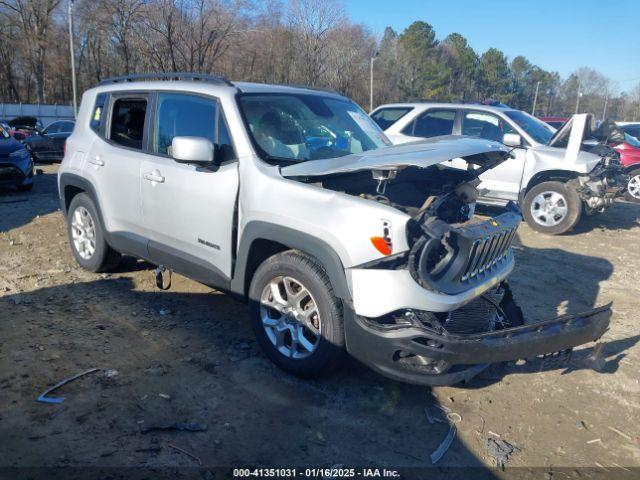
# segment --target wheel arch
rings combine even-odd
[[[286,250],[295,249],[313,257],[324,267],[336,295],[343,300],[350,300],[351,295],[348,286],[343,265],[336,251],[325,242],[309,234],[283,226],[260,221],[253,221],[244,226],[238,248],[233,277],[231,281],[231,292],[246,300],[253,275],[262,262],[273,255]]]
[[[573,171],[556,169],[554,170],[546,170],[539,172],[532,176],[524,189],[520,192],[520,200],[521,204],[528,192],[534,187],[544,182],[551,181],[567,182],[578,177],[578,173]]]

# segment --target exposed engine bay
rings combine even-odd
[[[472,288],[511,264],[513,259],[510,247],[522,217],[515,204],[508,205],[506,212],[493,219],[484,221],[474,218],[475,203],[478,196],[478,169],[466,171],[447,167],[440,164],[424,168],[407,168],[390,172],[361,172],[328,176],[321,181],[322,187],[376,201],[405,212],[412,217],[407,226],[407,239],[411,250],[393,257],[372,262],[366,268],[380,268],[383,263],[387,269],[392,263],[397,268],[407,268],[417,283],[427,289],[448,294],[456,294]]]

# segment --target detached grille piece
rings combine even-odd
[[[499,263],[507,256],[517,229],[517,226],[474,241],[469,256],[466,267],[461,279],[463,282],[489,271]]]
[[[522,218],[519,212],[508,211],[488,221],[454,227],[442,222],[430,226],[431,233],[422,237],[412,247],[409,257],[409,269],[416,280],[426,288],[449,294],[455,294],[468,290],[490,278],[513,261],[513,256],[510,248],[520,222]]]

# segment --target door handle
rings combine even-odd
[[[163,183],[165,181],[165,177],[161,176],[159,171],[155,170],[157,171],[143,173],[143,177],[147,180],[153,182],[159,183]]]
[[[105,164],[105,162],[101,159],[100,155],[96,155],[95,157],[89,159],[89,162],[97,166],[104,166]]]

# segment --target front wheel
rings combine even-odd
[[[259,266],[252,279],[249,294],[249,315],[258,342],[265,353],[278,367],[297,376],[308,377],[328,372],[338,366],[344,356],[344,333],[341,301],[336,297],[327,275],[321,265],[313,258],[296,251],[286,251],[271,257]]]
[[[629,180],[627,186],[627,191],[625,194],[625,199],[632,202],[640,203],[640,168],[638,168],[629,172]]]
[[[530,189],[525,196],[522,209],[524,217],[530,227],[542,233],[556,235],[565,233],[574,228],[580,218],[582,211],[582,202],[577,192],[565,183],[557,181],[547,181],[539,184]]]

